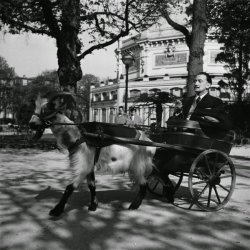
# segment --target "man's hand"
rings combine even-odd
[[[206,121],[217,123],[221,122],[216,118],[209,116],[202,116],[201,118]]]

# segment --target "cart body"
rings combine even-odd
[[[218,210],[224,207],[229,200],[233,192],[235,185],[236,175],[234,165],[229,156],[233,143],[234,135],[234,131],[223,132],[210,127],[204,126],[195,121],[171,120],[168,124],[167,128],[156,128],[142,126],[136,127],[145,130],[152,142],[139,140],[139,134],[137,129],[121,125],[95,122],[85,123],[83,125],[84,142],[85,141],[99,147],[106,146],[112,144],[132,144],[157,147],[156,153],[154,159],[155,168],[148,180],[148,188],[151,193],[162,196],[166,196],[169,176],[174,176],[178,178],[173,184],[175,193],[181,185],[184,176],[188,176],[188,185],[192,198],[190,208],[195,204],[200,208],[204,210],[211,211]]]

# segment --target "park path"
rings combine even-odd
[[[97,189],[100,204],[97,212],[88,212],[87,207],[89,200],[89,194],[84,183],[81,190],[75,192],[70,200],[62,217],[56,220],[51,219],[48,215],[49,211],[60,197],[70,178],[70,171],[67,167],[67,156],[57,151],[49,151],[0,149],[0,250],[8,250],[127,250],[131,249],[138,250],[159,250],[164,249],[193,250],[206,249],[217,250],[250,249],[250,196],[249,192],[250,184],[250,148],[234,148],[231,153],[237,172],[236,188],[230,201],[225,209],[212,213],[185,209],[185,204],[177,198],[174,206],[148,194],[139,210],[135,211],[126,210],[134,194],[131,190],[132,185],[126,175],[97,174]]]

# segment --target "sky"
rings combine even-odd
[[[51,38],[44,36],[32,34],[13,35],[9,34],[4,35],[0,31],[0,56],[4,57],[7,61],[10,67],[14,67],[16,72],[18,76],[34,77],[46,70],[57,70],[57,62],[55,41]],[[116,60],[114,51],[117,45],[118,44],[114,44],[105,49],[93,52],[92,54],[86,56],[81,62],[81,66],[84,74],[90,73],[101,78],[114,78],[116,75]]]

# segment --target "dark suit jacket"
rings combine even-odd
[[[224,105],[221,99],[212,96],[208,94],[206,94],[197,105],[193,113],[190,118],[190,120],[198,121],[200,124],[208,127],[221,129],[224,130],[229,130],[232,128],[232,124],[227,113],[225,111]],[[194,96],[183,99],[182,104],[183,104],[182,111],[183,118],[186,119],[188,115],[191,106],[194,101],[195,97],[196,96]],[[210,116],[218,119],[219,123],[210,122],[203,119],[204,116]]]

